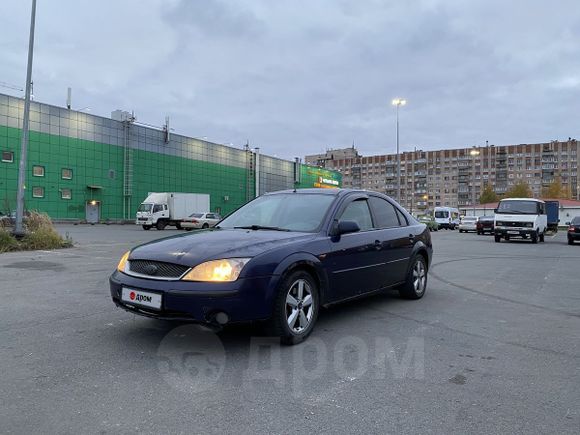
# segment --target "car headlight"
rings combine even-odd
[[[184,280],[191,281],[214,282],[229,282],[236,281],[240,274],[243,268],[250,259],[251,258],[229,258],[209,261],[196,266],[181,279]]]
[[[532,222],[528,222],[527,224],[526,222],[524,226],[527,227],[533,227],[533,223]]]
[[[121,258],[117,266],[117,270],[124,273],[128,259],[130,252],[131,251],[127,251]]]

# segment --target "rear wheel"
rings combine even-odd
[[[402,298],[409,299],[420,299],[425,294],[427,283],[427,268],[425,260],[422,255],[418,255],[414,258],[408,273],[405,283],[399,288],[399,293]]]
[[[175,223],[177,224],[175,225],[178,230],[181,230],[182,228],[181,223],[177,222],[179,223]]]
[[[497,235],[496,236],[495,234],[494,239],[496,243],[500,243],[501,241],[501,236]]]
[[[304,340],[312,331],[318,316],[319,304],[319,297],[318,288],[314,280],[310,274],[302,270],[298,270],[290,274],[282,280],[278,288],[278,293],[274,305],[272,316],[266,326],[267,331],[269,335],[281,337],[282,343],[291,345],[296,344]]]
[[[206,229],[209,228],[209,224],[205,223],[202,225],[202,229]]]
[[[159,230],[164,230],[166,226],[166,223],[163,221],[158,221],[156,225],[156,229]]]

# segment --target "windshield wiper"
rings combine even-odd
[[[285,232],[291,231],[288,229],[271,226],[251,225],[249,226],[234,226],[234,229],[240,229],[261,230],[266,230],[283,231],[287,231]]]

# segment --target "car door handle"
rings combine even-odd
[[[375,248],[375,249],[380,250],[382,247],[382,242],[378,240],[375,240],[374,244]]]

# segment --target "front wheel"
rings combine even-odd
[[[147,231],[151,229],[151,226],[149,225],[142,225],[143,230],[146,230]]]
[[[318,316],[319,304],[319,297],[318,288],[314,280],[310,274],[305,271],[299,270],[290,274],[282,280],[278,288],[278,293],[274,305],[272,315],[266,326],[267,331],[269,335],[281,337],[282,343],[290,345],[296,344],[304,340],[312,331]]]
[[[495,234],[494,239],[496,243],[500,243],[501,241],[501,236],[497,235],[496,236]]]
[[[574,242],[572,238],[568,237],[568,245],[573,245]]]
[[[544,233],[541,233],[539,236],[539,241],[543,243],[544,241],[545,243],[545,237]]]
[[[538,243],[538,239],[539,237],[537,231],[536,233],[532,233],[531,236],[531,242],[532,244],[536,244]]]
[[[166,226],[166,223],[163,221],[158,221],[156,225],[156,229],[159,230],[164,230]]]
[[[399,288],[399,293],[402,298],[407,299],[418,299],[422,298],[426,290],[427,282],[427,268],[425,260],[422,255],[417,255],[411,264],[411,268],[409,269],[405,283]]]

